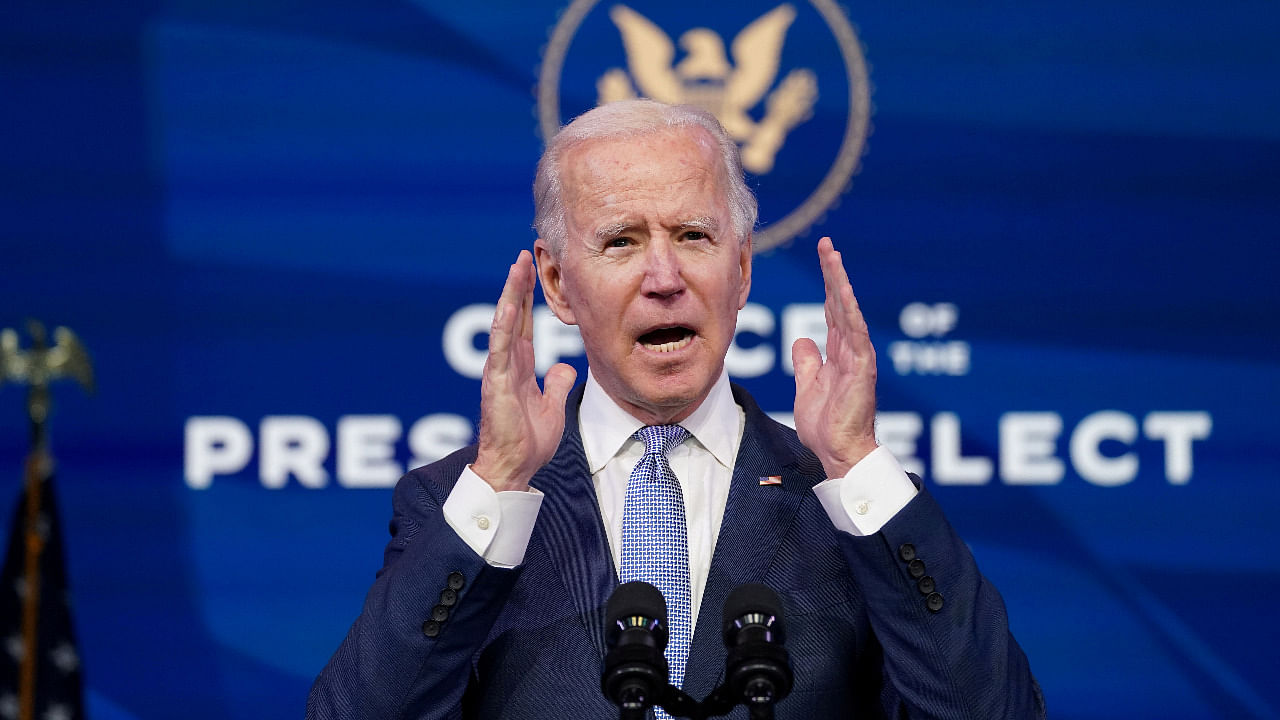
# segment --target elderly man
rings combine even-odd
[[[755,199],[744,183],[735,144],[708,113],[641,100],[606,104],[574,120],[552,140],[537,168],[537,270],[526,251],[512,265],[495,314],[482,389],[479,443],[404,476],[395,490],[391,541],[363,611],[311,691],[308,718],[607,718],[618,713],[598,689],[605,644],[604,605],[620,580],[645,579],[660,587],[670,608],[670,679],[695,698],[706,697],[722,677],[726,652],[720,637],[721,608],[728,593],[743,582],[762,582],[781,594],[796,687],[776,708],[778,718],[1027,718],[1043,716],[1043,702],[1024,655],[1009,633],[1003,603],[929,495],[874,439],[876,358],[839,254],[826,237],[817,246],[826,287],[827,351],[825,361],[812,339],[795,343],[795,432],[768,419],[746,393],[728,382],[723,362],[750,287]],[[580,329],[590,366],[585,385],[572,391],[576,372],[565,364],[550,369],[540,390],[534,372],[531,311],[536,278],[557,317]]]

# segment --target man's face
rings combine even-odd
[[[702,128],[678,128],[632,138],[597,140],[574,147],[560,159],[567,234],[562,256],[554,258],[541,238],[535,247],[544,294],[561,321],[579,326],[593,374],[614,401],[648,424],[679,422],[695,410],[718,377],[736,326],[737,313],[745,303],[750,289],[751,247],[736,235],[726,200],[727,177],[712,139]]]

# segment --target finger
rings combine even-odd
[[[834,246],[830,244],[830,238],[826,238],[830,251],[824,255],[824,277],[828,277],[828,293],[832,300],[834,313],[838,319],[850,312],[846,290],[851,290],[851,284],[844,265],[842,254],[838,251],[834,250]]]
[[[798,392],[802,392],[811,384],[822,364],[822,357],[815,342],[809,338],[800,338],[793,343],[792,352],[792,358]]]
[[[824,276],[829,276],[829,288],[834,293],[835,289],[849,282],[842,261],[842,254],[834,248],[834,244],[830,237],[825,236],[820,240],[819,247],[820,260],[823,266]]]
[[[845,287],[843,306],[848,310],[836,317],[837,323],[829,329],[826,360],[844,371],[854,371],[868,361],[873,362],[874,354],[867,327],[850,288]]]
[[[513,337],[521,337],[525,332],[526,324],[525,319],[528,311],[525,307],[530,290],[529,286],[528,267],[532,262],[527,258],[527,251],[521,251],[516,261],[512,264],[500,302],[509,302],[515,310],[512,326]]]
[[[851,337],[860,334],[866,334],[867,328],[840,253],[834,250],[829,238],[823,238],[826,242],[826,248],[829,252],[822,253],[824,278],[828,279],[828,292],[833,301],[832,306],[832,317],[828,319],[829,325],[839,323],[847,329]],[[820,242],[820,253],[824,248]]]
[[[526,250],[522,250],[517,261],[523,271],[524,286],[523,288],[520,336],[524,339],[532,341],[533,335],[533,321],[532,316],[534,300],[534,289],[536,282],[536,274],[531,253]]]
[[[490,332],[488,352],[483,376],[488,377],[495,373],[505,373],[510,363],[512,331],[512,323],[513,307],[510,303],[501,302],[496,309]]]
[[[830,365],[841,370],[846,369],[850,360],[846,338],[847,333],[842,325],[836,324],[829,327],[825,347],[825,362]]]
[[[521,260],[523,260],[524,250],[519,258],[509,266],[508,273],[498,301],[498,305],[508,304],[518,308],[525,292],[524,284],[525,278]]]
[[[851,286],[847,285],[844,291],[844,304],[847,309],[846,315],[850,323],[850,329],[854,331],[854,335],[868,335],[868,328],[858,302]]]
[[[563,408],[568,395],[573,387],[577,373],[574,368],[564,363],[558,363],[547,372],[544,381],[544,401],[555,407]]]
[[[515,316],[520,304],[521,267],[518,261],[510,266],[507,278],[500,296],[491,327],[488,358],[485,366],[498,371],[505,371],[509,363],[511,343],[515,328]]]
[[[840,254],[830,242],[830,238],[824,238],[819,247],[822,258],[824,277],[828,283],[829,301],[826,307],[829,332],[827,347],[827,360],[844,369],[853,370],[859,362],[867,361],[874,362],[874,350],[870,342],[868,328],[854,293]]]
[[[838,302],[839,296],[839,276],[835,268],[843,269],[839,261],[839,255],[834,249],[831,239],[828,237],[824,237],[819,240],[818,249],[820,266],[824,281],[826,299],[829,313],[837,312],[834,303]],[[827,319],[829,325],[832,319],[829,314]]]
[[[842,258],[839,252],[835,251],[829,237],[824,237],[819,246],[820,262],[824,280],[826,295],[824,306],[824,314],[829,333],[842,326],[847,312],[843,290],[848,287],[847,277],[844,272]]]

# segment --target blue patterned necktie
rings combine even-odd
[[[689,438],[688,430],[678,425],[641,427],[632,437],[645,443],[644,454],[631,473],[626,491],[622,527],[621,582],[642,580],[655,586],[665,597],[668,609],[668,645],[665,652],[671,684],[681,687],[691,640],[691,597],[684,501],[680,486],[668,462],[667,453]],[[669,717],[663,710],[656,709],[658,719]]]

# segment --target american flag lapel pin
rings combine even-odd
[[[770,476],[762,476],[758,478],[758,484],[761,486],[770,486],[781,485],[782,481],[782,476],[772,475]]]

